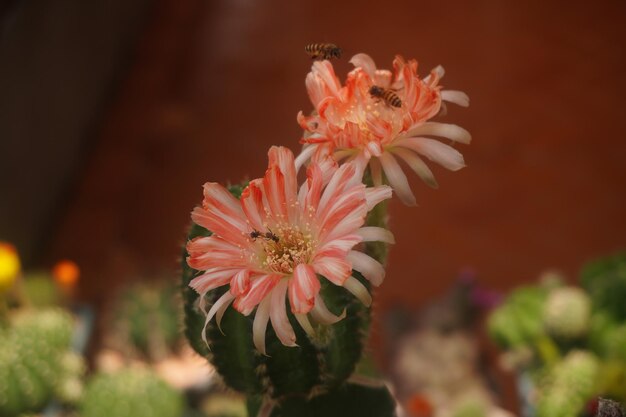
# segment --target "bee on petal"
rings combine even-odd
[[[390,89],[385,89],[385,88],[374,85],[369,90],[370,95],[374,98],[382,99],[387,105],[399,108],[402,106],[402,101],[394,91]]]
[[[341,58],[342,50],[337,45],[330,43],[313,43],[305,46],[305,52],[314,60],[328,60],[334,58]]]

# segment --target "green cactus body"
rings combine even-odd
[[[130,355],[137,355],[154,360],[162,359],[174,351],[181,335],[178,329],[179,321],[179,301],[177,295],[177,288],[157,283],[139,284],[126,289],[119,297],[112,313],[112,342],[119,349]]]
[[[206,316],[198,308],[198,294],[187,285],[198,272],[188,267],[185,253],[183,257],[183,291],[185,307],[186,334],[193,348],[211,362],[222,376],[226,384],[236,390],[251,396],[270,398],[282,402],[294,396],[304,398],[332,390],[342,384],[353,372],[362,354],[364,341],[367,336],[370,322],[370,311],[345,289],[334,285],[324,279],[320,280],[322,284],[321,293],[329,310],[338,316],[345,308],[346,314],[344,319],[331,326],[315,326],[316,337],[308,337],[288,308],[288,316],[297,338],[298,347],[286,347],[281,344],[272,327],[268,326],[266,338],[267,357],[255,351],[252,338],[253,315],[246,317],[232,308],[227,309],[221,321],[221,333],[214,321],[207,324],[206,335],[210,348],[200,339]],[[380,226],[385,224],[385,207],[381,204],[370,213],[366,224]],[[386,255],[386,246],[382,244],[367,244],[364,250],[382,263]],[[189,239],[199,236],[209,236],[210,232],[194,224],[189,234]],[[209,305],[219,298],[228,289],[221,287],[206,295]],[[370,290],[369,283],[357,272],[353,270],[353,275]],[[231,192],[238,198],[243,187],[232,187]]]
[[[588,263],[583,269],[581,274],[580,281],[582,286],[589,294],[591,298],[594,311],[605,311],[618,321],[622,322],[626,321],[626,291],[626,253],[621,253],[616,255]]]
[[[69,348],[72,325],[72,319],[67,313],[57,309],[52,309],[41,311],[31,311],[12,317],[11,326],[3,331],[0,341],[0,416],[14,416],[25,412],[38,411],[53,397],[55,388],[60,383],[62,372],[61,359],[65,351]]]
[[[548,372],[538,383],[537,417],[577,417],[587,403],[595,394],[594,390],[597,385],[597,379],[600,368],[600,364],[597,358],[589,352],[580,350],[573,350],[564,359],[553,367]]]
[[[80,405],[81,417],[109,417],[118,416],[147,417],[181,417],[183,409],[183,400],[180,394],[151,372],[143,369],[127,369],[114,374],[104,374],[96,375],[87,385]]]

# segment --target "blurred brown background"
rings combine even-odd
[[[420,207],[408,209],[395,200],[391,205],[392,225],[397,241],[390,257],[387,282],[378,292],[379,309],[401,303],[418,306],[446,289],[461,267],[474,267],[482,283],[502,290],[534,278],[547,267],[557,267],[573,278],[583,262],[626,246],[626,104],[626,4],[623,0],[506,2],[493,0],[439,2],[407,0],[385,2],[244,0],[14,1],[2,5],[0,61],[0,239],[16,242],[29,265],[49,265],[60,257],[75,259],[83,268],[82,296],[98,303],[112,286],[145,271],[175,270],[191,208],[201,200],[201,185],[206,181],[232,182],[263,175],[268,146],[281,143],[297,151],[300,132],[294,116],[300,110],[311,110],[303,83],[311,62],[302,51],[308,42],[331,41],[343,47],[347,57],[359,52],[369,52],[380,66],[389,66],[395,53],[419,59],[422,75],[438,64],[446,66],[445,87],[467,91],[471,98],[470,109],[452,108],[445,120],[470,130],[474,143],[462,149],[469,167],[453,174],[434,166],[441,188],[433,191],[411,177]],[[342,76],[350,69],[346,59],[335,66]]]

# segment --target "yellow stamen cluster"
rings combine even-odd
[[[291,275],[298,264],[309,262],[314,251],[315,243],[310,232],[304,232],[295,226],[291,225],[281,225],[272,230],[278,240],[265,239],[261,241],[266,255],[263,265],[268,269],[272,271]]]

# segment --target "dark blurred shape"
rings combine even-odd
[[[87,160],[87,152],[93,146],[103,111],[115,94],[120,71],[129,64],[136,36],[141,29],[153,0],[68,0],[62,1],[50,0],[32,1],[0,1],[0,238],[14,243],[27,264],[31,263],[46,245],[76,181]]]

